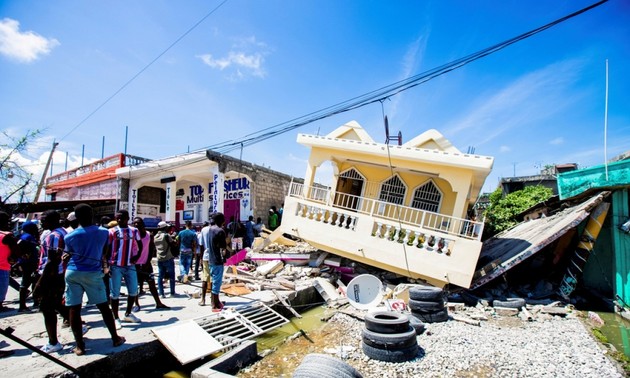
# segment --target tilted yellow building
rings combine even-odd
[[[281,231],[301,238],[316,247],[334,254],[410,277],[423,279],[434,285],[442,286],[448,283],[467,288],[470,284],[482,245],[480,240],[483,223],[467,218],[469,208],[474,204],[493,165],[493,158],[462,153],[436,130],[429,130],[401,145],[391,145],[375,142],[357,122],[352,121],[323,136],[300,134],[296,141],[311,148],[304,184],[293,183],[285,200]],[[316,171],[324,162],[330,162],[333,168],[333,176],[331,188],[314,185]]]

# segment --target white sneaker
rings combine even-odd
[[[125,315],[125,316],[122,320],[122,321],[132,323],[141,323],[141,320],[138,318],[132,313],[128,314],[130,315]]]
[[[57,345],[46,344],[42,347],[40,349],[42,352],[50,354],[51,353],[57,352],[63,349],[63,345],[60,343],[55,344]],[[33,351],[32,356],[35,357],[41,355]]]
[[[122,324],[120,319],[115,319],[115,322],[116,330],[118,330],[122,329]]]

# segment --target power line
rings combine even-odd
[[[137,73],[126,82],[117,90],[98,106],[76,125],[59,140],[61,142],[83,124],[129,85],[160,58],[204,21],[228,1],[229,0],[224,0],[199,20],[152,60]]]
[[[503,49],[513,44],[523,40],[599,6],[609,1],[603,0],[542,26],[471,54],[432,69],[347,100],[307,114],[257,131],[246,135],[236,140],[231,140],[208,146],[195,150],[211,149],[218,152],[227,153],[239,148],[255,144],[313,122],[368,105],[380,101],[417,86]]]

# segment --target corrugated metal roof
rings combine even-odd
[[[610,194],[609,192],[601,192],[586,201],[557,213],[552,216],[524,222],[484,242],[480,256],[478,268],[473,277],[473,281],[470,289],[478,288],[500,276],[524,260],[538,252],[573,228],[577,227],[604,198]]]

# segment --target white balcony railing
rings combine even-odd
[[[422,210],[379,200],[373,198],[361,197],[345,193],[333,192],[330,188],[306,187],[302,184],[293,182],[289,189],[289,196],[298,198],[353,212],[369,215],[373,217],[398,222],[410,226],[419,227],[473,240],[480,240],[483,228],[483,222],[477,222],[470,220]]]

